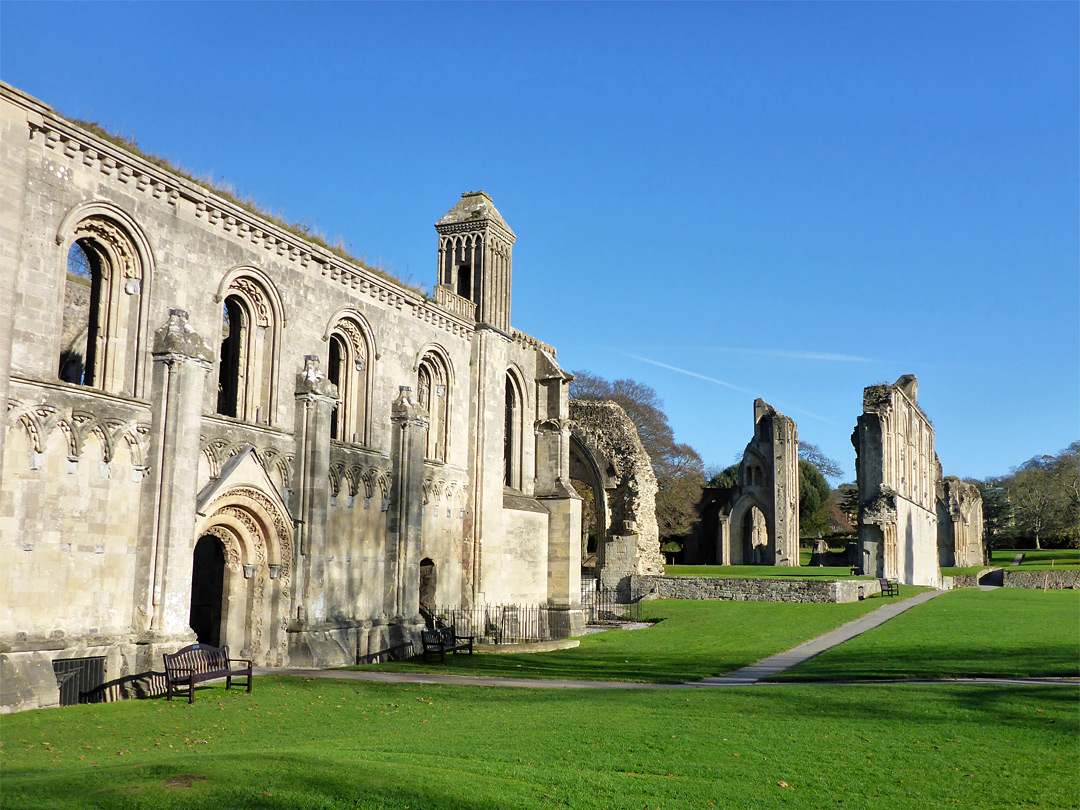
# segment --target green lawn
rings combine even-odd
[[[2,715],[3,807],[25,810],[172,810],[206,808],[289,810],[559,808],[872,808],[915,810],[946,807],[1071,809],[1078,803],[1078,689],[1075,685],[1040,687],[969,685],[777,685],[735,689],[634,691],[508,689],[376,684],[261,676],[252,695],[215,687],[201,690],[194,706],[160,699]]]
[[[715,577],[805,579],[813,578],[836,579],[871,579],[874,577],[851,577],[849,567],[808,567],[750,565],[744,566],[695,565],[665,565],[665,575],[671,577]]]
[[[1051,570],[1059,568],[1074,569],[1080,567],[1080,549],[1001,549],[991,552],[991,564],[965,567],[942,567],[942,574],[949,576],[964,574],[975,574],[989,567],[1001,567],[1016,570]],[[1026,556],[1019,567],[1010,565],[1014,558],[1021,553]]]
[[[831,680],[851,678],[901,678],[991,676],[1004,677],[1080,675],[1080,593],[1073,591],[1047,591],[1004,588],[988,592],[971,589],[954,590],[913,608],[876,628],[775,677],[780,680]]]
[[[841,604],[798,604],[751,602],[662,600],[642,603],[643,618],[657,623],[650,627],[636,630],[611,630],[582,637],[578,648],[545,653],[447,656],[445,665],[436,661],[425,664],[421,659],[359,668],[387,671],[418,671],[522,677],[678,683],[725,673],[796,645],[884,605],[925,589],[902,586],[901,597],[876,597],[860,602]]]

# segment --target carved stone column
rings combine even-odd
[[[325,565],[324,548],[329,505],[330,430],[334,407],[338,399],[337,388],[321,370],[318,357],[307,354],[303,371],[296,376],[296,483],[293,492],[291,508],[299,523],[294,544],[294,569],[295,583],[291,630],[301,630],[310,624],[319,624],[324,620],[316,594],[323,584]]]
[[[204,386],[213,355],[209,345],[189,326],[187,312],[173,308],[166,323],[154,335],[151,395],[152,407],[149,472],[144,481],[137,560],[135,628],[150,643],[192,639],[189,621],[192,556],[200,446],[199,442]],[[152,667],[153,661],[139,662]],[[151,647],[150,659],[156,655]]]
[[[419,556],[421,539],[424,462],[424,451],[428,421],[427,412],[414,400],[410,386],[401,386],[391,411],[391,460],[393,471],[391,502],[387,524],[387,546],[394,568],[394,612],[404,626],[419,623]]]

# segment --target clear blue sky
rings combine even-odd
[[[676,432],[710,463],[728,465],[751,437],[752,400],[759,395],[798,421],[801,438],[819,445],[855,476],[850,436],[866,385],[915,372],[947,475],[998,475],[1035,454],[1054,453],[1080,436],[1080,314],[1078,4],[1073,2],[600,4],[20,3],[0,3],[0,77],[70,116],[93,119],[196,173],[222,179],[275,213],[343,238],[354,253],[431,288],[437,241],[432,225],[466,190],[485,188],[516,232],[513,324],[557,346],[563,367],[641,380],[659,391]]]

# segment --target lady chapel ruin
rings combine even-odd
[[[437,284],[430,298],[293,232],[71,121],[14,88],[0,83],[0,411],[8,417],[0,438],[0,712],[56,704],[61,662],[97,662],[100,681],[161,668],[161,655],[195,641],[224,646],[262,666],[340,666],[416,637],[434,606],[544,605],[563,635],[581,631],[582,501],[572,481],[591,487],[598,515],[600,578],[610,584],[663,571],[652,504],[656,483],[633,426],[616,405],[568,402],[568,381],[552,347],[510,325],[513,232],[484,191],[465,193],[437,223]],[[941,587],[940,565],[982,561],[981,508],[965,484],[941,476],[929,423],[918,408],[914,376],[869,388],[855,435],[860,495],[859,568],[870,574]],[[706,543],[714,561],[798,565],[797,431],[793,422],[761,402],[735,502]]]

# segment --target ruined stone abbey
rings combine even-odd
[[[432,299],[313,243],[62,118],[43,103],[0,85],[2,291],[0,297],[0,407],[6,410],[0,504],[0,636],[4,707],[56,703],[52,659],[103,656],[108,677],[152,669],[162,653],[195,640],[227,645],[262,665],[336,665],[410,637],[421,624],[420,604],[543,604],[566,611],[570,627],[580,626],[580,500],[569,485],[568,380],[550,346],[511,327],[512,231],[484,192],[467,193],[436,223],[438,280]]]
[[[585,481],[600,512],[600,564],[608,585],[663,571],[652,504],[657,484],[632,424],[617,406],[568,402],[569,380],[552,347],[511,326],[512,230],[484,191],[465,193],[435,225],[436,285],[430,298],[74,123],[16,89],[0,84],[0,410],[8,418],[0,437],[0,711],[57,703],[55,660],[98,660],[107,680],[160,667],[161,655],[195,641],[224,646],[262,666],[338,666],[413,638],[434,606],[545,605],[572,634],[581,629],[582,500],[570,480]],[[981,557],[981,531],[956,530],[975,520],[971,493],[935,468],[932,429],[916,409],[913,384],[868,390],[857,434],[865,572],[937,585],[940,561]],[[796,424],[760,400],[736,490],[710,542],[716,563],[799,565],[797,442]]]

